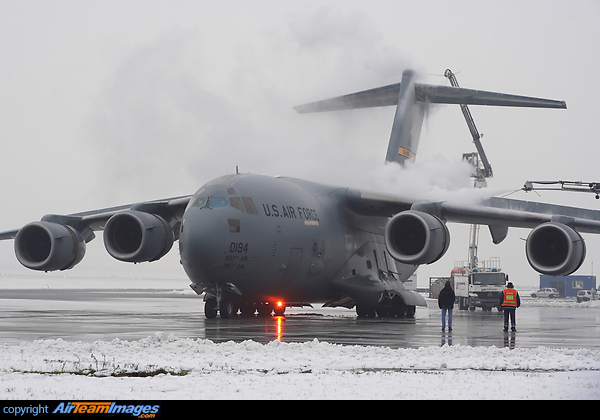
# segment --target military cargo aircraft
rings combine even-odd
[[[404,283],[420,264],[431,264],[443,256],[451,242],[446,222],[489,225],[493,243],[501,243],[510,227],[532,228],[526,242],[526,255],[531,266],[541,274],[564,275],[574,272],[585,259],[585,244],[580,232],[600,233],[600,211],[497,198],[486,200],[477,205],[464,205],[448,202],[413,202],[400,196],[312,182],[299,179],[240,173],[215,178],[191,195],[131,204],[68,215],[48,215],[17,230],[0,233],[0,239],[14,239],[15,254],[20,263],[30,269],[43,271],[70,270],[83,259],[88,242],[95,238],[95,231],[102,231],[106,251],[117,260],[136,263],[159,260],[178,242],[181,262],[194,290],[204,297],[206,318],[229,318],[236,314],[283,314],[286,307],[321,303],[327,306],[356,307],[358,316],[413,317],[417,306],[426,306],[424,298],[406,288]],[[452,87],[416,83],[414,71],[405,71],[400,83],[295,107],[299,113],[327,111],[378,106],[397,106],[386,158],[387,164],[400,164],[415,158],[425,109],[429,103],[554,108],[566,108],[565,102]]]

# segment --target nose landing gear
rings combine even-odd
[[[205,302],[204,311],[207,319],[212,319],[216,318],[218,312],[222,318],[226,319],[230,319],[234,315],[234,311],[233,306],[231,301],[227,299],[222,299],[220,303],[217,303],[217,298],[208,298]]]
[[[228,319],[237,314],[239,308],[242,316],[253,316],[257,311],[259,316],[271,316],[272,313],[276,316],[283,316],[285,313],[286,307],[285,303],[281,302],[271,303],[272,302],[250,303],[245,302],[243,303],[237,302],[234,304],[230,299],[221,299],[220,304],[216,297],[208,297],[205,302],[204,310],[206,319],[215,319],[218,313],[222,319]]]

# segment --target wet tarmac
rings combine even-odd
[[[0,343],[12,344],[39,339],[51,339],[60,338],[71,341],[121,340],[139,340],[159,332],[180,338],[209,339],[216,342],[251,340],[262,343],[278,340],[285,342],[302,342],[315,340],[347,345],[363,345],[386,346],[393,348],[417,348],[423,346],[450,345],[528,347],[547,347],[600,349],[600,307],[556,306],[537,306],[535,302],[526,300],[517,311],[517,333],[503,333],[503,317],[495,309],[491,312],[454,310],[454,323],[452,332],[441,330],[441,314],[436,302],[429,301],[430,308],[418,308],[415,319],[358,319],[353,310],[322,308],[288,308],[285,317],[235,317],[231,319],[204,319],[202,299],[191,293],[168,290],[65,289],[61,290],[45,289],[27,290],[0,290]]]

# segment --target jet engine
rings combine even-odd
[[[392,258],[402,263],[416,265],[433,263],[443,256],[448,249],[450,241],[449,231],[445,223],[436,217],[427,213],[411,210],[407,210],[397,214],[387,224],[384,235],[386,247]]]
[[[106,249],[111,256],[121,261],[138,263],[157,260],[164,256],[172,247],[174,240],[174,233],[168,222],[160,216],[148,213],[133,210],[129,210],[114,215],[106,223],[103,236]]]
[[[558,276],[569,275],[578,269],[584,261],[586,252],[585,242],[578,232],[567,226],[561,223],[551,222],[547,222],[538,226],[531,231],[526,242],[526,253],[528,261],[532,268],[541,273],[553,276]]]
[[[45,221],[37,221],[29,224],[20,229],[15,238],[15,253],[18,260],[22,265],[30,269],[42,271],[50,271],[70,269],[81,261],[85,254],[86,247],[85,242],[80,233],[75,229],[69,226]]]

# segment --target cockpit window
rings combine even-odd
[[[232,207],[241,212],[246,212],[249,214],[258,214],[252,200],[248,197],[241,197],[243,198],[233,197],[229,198],[223,197],[194,197],[188,205],[188,208],[196,207],[197,208],[213,208]]]
[[[244,208],[240,199],[241,198],[235,197],[231,197],[229,200],[232,207],[241,212],[244,212]]]
[[[254,214],[254,215],[258,214],[253,202],[251,198],[247,197],[242,197],[241,199],[245,207],[247,213],[250,214]]]
[[[206,207],[208,201],[208,197],[196,197],[192,199],[188,205],[188,208],[196,207],[198,208],[202,208]]]
[[[211,197],[209,198],[208,207],[211,208],[228,207],[229,205],[229,201],[227,198],[215,197]]]

